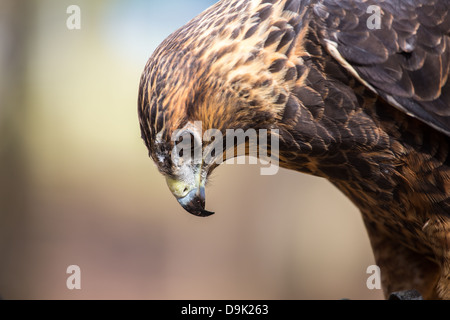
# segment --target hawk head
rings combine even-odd
[[[150,60],[141,79],[139,102],[139,114],[142,136],[149,151],[149,155],[154,161],[159,171],[165,176],[168,187],[183,208],[194,215],[206,217],[214,213],[205,210],[205,187],[207,178],[214,166],[207,165],[203,159],[204,146],[203,141],[203,118],[199,111],[200,105],[204,108],[207,93],[204,87],[198,87],[196,76],[190,69],[193,65],[192,58],[186,52],[176,51],[159,55],[155,54]]]
[[[150,155],[160,171],[166,178],[168,186],[181,205],[193,215],[206,216],[213,214],[205,209],[205,187],[209,175],[225,158],[225,144],[217,134],[212,138],[207,135],[210,130],[221,133],[224,138],[227,130],[283,130],[278,127],[291,90],[297,81],[303,81],[297,75],[296,65],[290,59],[296,41],[292,25],[300,24],[300,19],[281,2],[274,4],[264,1],[249,1],[234,0],[219,2],[167,38],[155,51],[147,63],[141,79],[138,105],[141,131]],[[300,28],[295,27],[295,31],[299,32]],[[277,32],[282,26],[283,32]]]

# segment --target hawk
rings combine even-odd
[[[381,270],[384,293],[417,290],[425,299],[450,299],[450,82],[448,78],[450,63],[450,0],[221,0],[168,37],[155,51],[148,62],[141,78],[138,107],[142,135],[151,157],[167,180],[168,186],[183,207],[192,214],[205,217],[213,213],[205,210],[205,187],[208,177],[218,164],[200,157],[200,161],[177,161],[177,139],[172,138],[180,131],[190,134],[197,143],[190,144],[190,148],[205,150],[213,143],[199,140],[207,129],[217,129],[224,133],[229,129],[266,129],[279,134],[279,167],[326,178],[346,195],[360,210],[370,239],[376,261]],[[200,122],[201,126],[192,126],[193,122]]]

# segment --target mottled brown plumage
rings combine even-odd
[[[351,199],[360,210],[369,234],[377,263],[381,268],[385,293],[416,288],[426,298],[450,299],[450,84],[448,78],[450,63],[450,2],[434,0],[370,0],[364,1],[334,0],[222,0],[167,38],[150,58],[142,77],[139,99],[139,115],[143,138],[159,170],[168,177],[172,191],[179,199],[193,191],[189,211],[204,216],[204,184],[215,165],[191,165],[189,171],[172,163],[171,154],[174,147],[171,137],[174,131],[185,127],[188,122],[201,121],[204,129],[278,129],[280,134],[280,163],[282,167],[327,178]],[[371,16],[370,5],[377,5],[382,14],[379,29],[371,30],[366,23]]]

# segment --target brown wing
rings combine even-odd
[[[372,0],[366,1],[344,0],[324,0],[313,5],[316,23],[320,33],[321,40],[335,58],[369,87],[393,105],[412,116],[416,117],[438,130],[450,136],[450,82],[448,78],[450,62],[450,0]]]

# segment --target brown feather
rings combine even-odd
[[[163,174],[173,176],[174,166],[170,159],[172,133],[190,121],[202,121],[204,131],[213,128],[224,131],[230,128],[278,129],[280,133],[280,165],[285,168],[316,175],[330,180],[360,209],[370,237],[376,259],[382,271],[385,293],[416,288],[427,298],[450,299],[450,88],[448,80],[450,64],[450,6],[448,2],[433,0],[360,1],[342,0],[222,0],[167,38],[150,58],[142,77],[139,95],[139,113],[142,135],[152,157]],[[380,5],[383,13],[381,30],[369,31],[366,26],[368,5]],[[216,166],[203,168],[209,174]]]

